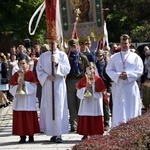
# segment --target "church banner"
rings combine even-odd
[[[102,0],[60,0],[61,2],[61,18],[62,22],[63,34],[64,39],[68,40],[69,39],[72,37],[73,29],[74,31],[74,27],[76,24],[76,27],[79,39],[84,40],[88,39],[89,38],[93,40],[101,40],[104,36],[103,17],[102,4]]]

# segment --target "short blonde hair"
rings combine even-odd
[[[0,55],[0,57],[3,62],[7,62],[7,59],[5,55],[3,55],[5,54],[1,52]]]
[[[24,45],[19,45],[18,47],[19,51],[20,49],[24,49]]]
[[[43,44],[41,47],[41,51],[42,53],[50,50],[50,46],[47,44]]]

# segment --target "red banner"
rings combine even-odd
[[[47,34],[47,40],[52,41],[56,41],[57,39],[56,24],[56,4],[57,0],[45,0],[46,8],[46,20]]]

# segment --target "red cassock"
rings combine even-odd
[[[106,87],[103,81],[99,76],[95,75],[94,78],[95,92],[102,92],[107,89],[106,88]],[[83,77],[83,79],[82,77],[76,85],[77,89],[82,89],[80,88],[86,87],[86,77]]]
[[[78,133],[85,136],[94,135],[102,135],[104,132],[104,128],[103,117],[102,115],[90,116],[89,116],[85,114],[86,115],[78,115],[78,120],[77,133]],[[103,81],[102,80],[99,76],[95,76],[94,78],[95,84],[94,83],[95,88],[95,92],[102,92],[106,90],[106,88]],[[78,89],[82,89],[80,88],[86,87],[86,77],[84,77],[80,79],[76,86],[77,88]],[[94,102],[94,98],[93,96],[93,100]],[[99,100],[97,99],[96,99],[97,101]],[[81,103],[80,104],[81,106]]]
[[[13,110],[13,125],[12,134],[15,135],[23,136],[27,135],[32,136],[36,133],[39,133],[40,131],[38,117],[37,111],[32,111],[34,110],[29,111],[29,110],[27,111]],[[35,83],[39,82],[38,81],[34,73],[35,72],[30,71],[26,71],[24,75],[24,80],[30,82]],[[12,76],[12,78],[10,80],[9,84],[12,85],[17,85],[18,83],[17,84],[18,76],[19,76],[17,72]],[[21,99],[20,100],[21,102]],[[31,100],[32,102],[32,99]]]

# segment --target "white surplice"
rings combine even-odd
[[[137,82],[136,82],[138,78],[142,75],[143,71],[143,64],[142,60],[136,53],[130,52],[130,50],[123,52],[122,51],[115,54],[111,57],[106,68],[106,71],[110,78],[114,81],[112,84],[112,96],[113,104],[112,123],[112,127],[114,127],[120,124],[120,123],[124,123],[128,121],[130,119],[138,116],[141,115],[141,101],[139,89]],[[125,71],[127,72],[127,79],[125,80],[119,79],[119,76],[121,72],[122,72]],[[124,68],[123,65],[123,61],[124,63]],[[122,53],[122,58],[121,56]]]
[[[52,69],[51,55],[51,51],[48,51],[42,54],[39,59],[36,68],[37,74],[39,81],[42,86],[42,94],[40,112],[40,130],[46,134],[51,136],[56,135],[66,134],[69,132],[68,129],[68,114],[67,95],[66,88],[65,77],[70,71],[70,65],[66,53],[63,52],[58,50],[55,50],[53,55],[58,63],[58,66],[54,66],[54,73],[55,77],[54,86],[54,101],[55,103],[54,108],[55,116],[55,120],[53,120],[52,115],[52,81],[46,78],[53,73],[51,67]]]
[[[13,110],[22,111],[37,111],[36,103],[37,99],[36,95],[37,85],[33,83],[25,81],[24,83],[25,85],[25,93],[27,94],[23,95],[16,95],[16,90],[17,92],[18,85],[16,85],[10,86],[10,91],[9,89],[10,93],[14,96],[13,106],[12,107]]]
[[[84,96],[84,92],[85,94],[86,88],[84,87],[82,88],[77,90],[77,97],[81,100],[80,103],[78,114],[78,116],[103,116],[103,99],[102,92],[95,92],[94,86],[92,86],[92,97],[88,98],[85,98]]]

